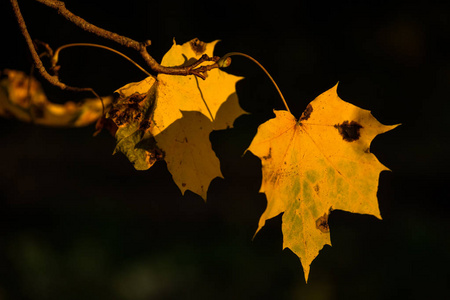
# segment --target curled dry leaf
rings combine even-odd
[[[33,77],[31,77],[20,71],[6,69],[1,72],[2,78],[0,81],[0,115],[4,117],[17,119],[26,122],[31,122],[41,125],[61,127],[80,127],[88,125],[94,122],[102,116],[102,104],[100,99],[96,98],[85,99],[79,103],[75,103],[70,101],[63,104],[57,104],[50,102],[44,92],[40,83]],[[111,103],[112,97],[102,97],[105,107]]]
[[[154,162],[161,159],[165,160],[175,182],[184,195],[185,190],[190,190],[206,200],[208,187],[213,179],[217,177],[222,177],[219,161],[211,147],[209,136],[212,130],[221,130],[232,126],[235,119],[246,112],[239,106],[235,85],[242,77],[231,75],[218,69],[208,71],[206,80],[202,80],[193,75],[187,76],[182,76],[159,74],[156,78],[151,76],[140,82],[129,84],[117,90],[118,97],[106,117],[113,122],[117,129],[115,133],[117,144],[115,152],[123,152],[139,171],[150,168]],[[180,66],[189,64],[203,55],[213,56],[213,50],[217,41],[205,43],[195,39],[180,46],[175,43],[162,59],[161,66]],[[207,64],[212,62],[203,62]]]
[[[338,98],[336,86],[322,94],[309,104],[299,120],[286,111],[275,111],[276,117],[259,126],[257,133],[248,149],[261,159],[263,179],[260,191],[265,193],[268,201],[266,209],[260,219],[257,233],[265,224],[266,220],[284,213],[282,218],[283,248],[289,248],[300,258],[307,282],[311,263],[325,244],[331,245],[328,218],[329,213],[335,209],[364,214],[369,214],[381,218],[377,198],[378,181],[380,172],[388,169],[379,162],[374,154],[370,153],[370,143],[377,135],[393,129],[398,125],[386,126],[378,122],[368,110],[361,109]]]

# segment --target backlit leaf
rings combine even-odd
[[[260,219],[257,232],[261,229],[267,220],[282,213],[283,248],[289,248],[300,258],[307,281],[311,264],[325,244],[331,245],[328,218],[331,211],[337,209],[356,213],[373,215],[381,219],[377,198],[378,179],[381,171],[387,170],[370,151],[370,144],[375,136],[395,128],[398,125],[386,126],[378,122],[369,111],[357,107],[340,99],[336,93],[337,85],[312,101],[298,120],[287,111],[275,111],[276,117],[259,126],[257,134],[248,149],[261,159],[263,179],[260,191],[265,193],[268,201],[266,209]]]
[[[206,81],[193,76],[180,76],[160,74],[155,78],[151,76],[140,82],[129,84],[118,90],[119,97],[114,103],[107,117],[117,125],[118,129],[115,134],[117,141],[116,152],[123,152],[134,165],[136,169],[145,170],[152,166],[155,161],[161,159],[165,160],[176,184],[184,194],[185,190],[190,190],[206,199],[207,192],[210,182],[217,177],[222,177],[219,162],[211,146],[209,135],[212,130],[219,130],[232,127],[234,120],[245,112],[240,108],[235,89],[236,82],[242,78],[228,74],[218,69],[208,71]],[[161,64],[165,66],[182,66],[197,60],[205,53],[212,57],[214,47],[217,41],[208,44],[195,39],[182,45],[174,44],[163,58]]]

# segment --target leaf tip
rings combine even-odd
[[[253,242],[255,238],[258,233],[262,227],[262,226],[259,225],[252,238],[252,240]]]
[[[306,264],[301,261],[301,262],[303,269],[305,280],[306,285],[308,282],[310,270],[310,264]]]
[[[340,82],[339,81],[329,90],[337,94],[337,89]]]
[[[387,126],[388,127],[387,130],[388,131],[392,130],[396,128],[397,128],[397,127],[402,125],[402,123],[400,123],[396,124]]]

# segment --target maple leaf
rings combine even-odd
[[[388,169],[379,162],[374,154],[370,153],[370,144],[375,136],[390,130],[399,125],[386,126],[378,122],[368,110],[364,110],[344,101],[337,96],[337,85],[319,96],[308,105],[299,120],[287,111],[274,111],[276,117],[259,126],[257,133],[248,149],[261,159],[263,176],[260,192],[265,192],[267,199],[267,206],[259,221],[257,232],[265,225],[265,221],[282,213],[283,248],[289,248],[300,258],[307,282],[311,263],[325,244],[331,245],[328,218],[331,211],[337,209],[356,213],[373,215],[381,219],[376,195],[378,186],[379,172]]]
[[[195,76],[176,76],[165,74],[159,74],[157,78],[158,84],[158,103],[156,107],[154,119],[155,125],[154,133],[160,132],[177,119],[182,117],[181,111],[198,111],[215,123],[214,129],[217,130],[225,129],[232,126],[235,119],[246,112],[240,108],[236,94],[235,85],[242,77],[231,75],[217,68],[208,71],[208,76],[206,80],[200,80]],[[204,54],[212,57],[217,40],[210,43],[205,43],[196,39],[194,39],[182,45],[177,45],[174,40],[173,46],[164,56],[161,62],[162,66],[180,66],[187,65],[198,59]],[[218,111],[226,101],[231,108],[227,112],[226,116],[222,117],[223,122],[215,122]]]
[[[103,112],[101,100],[97,98],[91,98],[85,99],[79,103],[69,101],[64,104],[56,104],[49,101],[40,83],[34,77],[30,77],[22,71],[4,69],[1,73],[5,76],[0,82],[0,116],[11,118],[15,118],[21,121],[30,122],[41,125],[60,127],[80,127],[88,125],[92,123],[101,117]],[[108,106],[111,102],[113,97],[103,97],[104,106]]]
[[[208,72],[206,80],[199,80],[195,75],[185,76],[179,76],[160,74],[156,77],[151,76],[140,82],[128,84],[117,91],[119,97],[114,103],[110,111],[107,115],[107,119],[112,120],[117,127],[115,134],[117,141],[115,152],[123,152],[134,165],[136,169],[143,170],[150,168],[154,162],[160,159],[165,160],[175,182],[183,194],[188,189],[206,199],[207,190],[211,181],[217,177],[222,177],[219,162],[210,144],[209,135],[212,130],[219,130],[232,127],[234,119],[246,112],[240,108],[234,85],[243,77],[231,75],[218,69],[213,69]],[[189,64],[203,55],[213,56],[213,50],[217,41],[205,43],[195,39],[181,45],[174,44],[162,59],[161,66],[180,66]]]

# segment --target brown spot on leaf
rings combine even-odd
[[[142,115],[142,113],[140,112],[136,112],[134,116],[134,120],[137,121],[139,121],[141,119]]]
[[[146,131],[149,127],[150,129],[151,124],[150,120],[146,119],[144,119],[141,123],[139,129],[143,131]]]
[[[318,193],[319,195],[320,188],[318,184],[316,184],[315,186],[314,184],[314,189],[317,195]]]
[[[331,230],[329,230],[328,219],[328,214],[326,213],[324,213],[324,215],[320,217],[316,220],[316,228],[320,230],[323,233],[327,233]]]
[[[155,152],[157,160],[163,160],[165,156],[165,152],[161,149],[157,148],[156,147]]]
[[[150,149],[146,150],[146,160],[150,167],[157,161],[164,159],[164,152],[158,148],[153,148],[155,149]]]
[[[136,111],[131,108],[126,108],[123,112],[122,116],[121,114],[123,124],[124,123],[129,123],[129,121],[134,119],[134,112]]]
[[[312,108],[311,104],[308,104],[305,110],[302,114],[299,120],[300,121],[305,121],[309,119],[311,114],[313,110],[313,106]]]
[[[128,101],[131,103],[138,103],[142,101],[146,98],[146,94],[143,94],[135,93],[130,96]]]
[[[182,186],[185,187],[186,185],[186,183],[182,183]]]
[[[200,55],[204,53],[206,50],[206,43],[201,41],[197,38],[194,39],[190,41],[190,45],[192,49],[195,53],[196,55]]]
[[[348,122],[350,121],[345,121],[341,124],[338,124],[334,125],[334,126],[345,141],[350,142],[352,142],[358,140],[360,136],[360,129],[363,128],[360,124],[354,121]]]
[[[117,126],[121,126],[126,123],[124,120],[118,117],[115,119],[115,122]]]
[[[267,160],[271,158],[272,157],[271,154],[271,146],[269,149],[269,152],[267,156],[265,156],[261,157],[265,160]]]
[[[109,118],[115,118],[119,110],[115,108],[111,108],[113,109],[110,109],[109,113],[108,111]]]
[[[127,107],[128,109],[137,110],[139,109],[139,103],[136,103],[132,102],[128,104]]]

